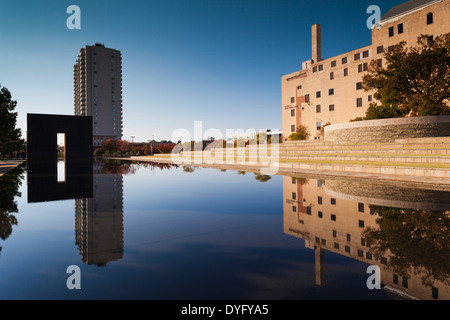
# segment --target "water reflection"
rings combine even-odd
[[[417,188],[394,183],[347,179],[325,180],[283,177],[284,214],[284,233],[306,240],[305,247],[315,250],[316,284],[320,286],[326,284],[325,271],[324,251],[331,251],[381,268],[381,279],[384,289],[409,298],[426,299],[450,299],[450,270],[449,257],[450,241],[449,236],[450,192]]]
[[[4,175],[0,177],[0,238],[5,241],[11,234],[14,226],[18,223],[17,219],[14,214],[18,212],[17,202],[15,200],[16,197],[20,197],[19,187],[20,187],[24,178],[24,167],[17,167]],[[2,249],[0,245],[0,253]]]
[[[93,183],[93,196],[89,198],[75,199],[75,242],[84,263],[100,266],[104,266],[109,262],[120,260],[123,256],[123,179],[122,174],[125,174],[130,167],[125,164],[109,163],[94,163],[92,185]]]

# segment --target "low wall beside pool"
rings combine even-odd
[[[326,126],[324,129],[324,140],[329,141],[350,142],[354,143],[361,142],[392,142],[398,139],[434,137],[443,137],[450,136],[450,115],[448,116],[433,116],[419,117],[397,118],[374,120],[361,121],[344,123]]]

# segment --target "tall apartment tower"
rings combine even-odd
[[[97,43],[92,46],[87,46],[81,49],[77,60],[74,66],[74,113],[78,116],[92,116],[93,120],[93,147],[99,147],[108,139],[113,139],[118,140],[122,139],[122,69],[121,52],[115,49],[107,48],[102,44]]]

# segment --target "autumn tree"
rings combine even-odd
[[[17,116],[17,112],[13,112],[17,105],[17,101],[12,100],[12,96],[8,89],[0,86],[0,153],[9,153],[13,152],[18,151],[23,148],[24,142],[21,137],[21,130],[18,128],[16,128]]]
[[[379,65],[378,60],[373,60],[369,66],[368,73],[363,78],[363,89],[367,91],[376,90],[374,96],[381,104],[373,101],[366,114],[365,120],[398,117],[407,115],[416,116],[443,115],[450,114],[449,102],[450,94],[450,32],[433,39],[425,34],[419,37],[417,46],[408,48],[404,41],[396,45],[385,53],[386,62],[385,67]]]

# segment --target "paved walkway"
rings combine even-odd
[[[26,160],[0,160],[0,177],[11,170],[22,164]]]

